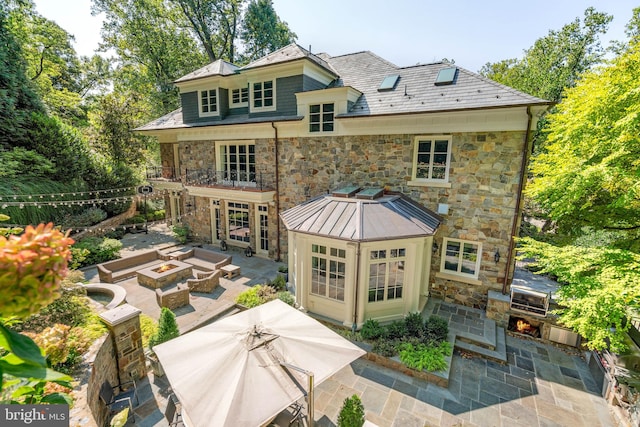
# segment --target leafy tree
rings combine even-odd
[[[168,8],[162,0],[93,0],[92,13],[105,13],[105,18],[102,29],[103,41],[102,48],[113,48],[118,56],[118,67],[116,71],[115,88],[118,92],[134,91],[147,98],[148,105],[153,108],[152,114],[157,115],[164,114],[178,107],[178,96],[173,85],[173,81],[205,63],[204,57],[201,53],[183,21],[180,11],[175,8]]]
[[[585,74],[577,86],[567,91],[566,98],[558,107],[557,111],[549,116],[548,140],[542,152],[533,159],[531,168],[534,178],[527,188],[527,193],[559,226],[562,233],[577,234],[584,225],[596,230],[618,230],[629,233],[632,238],[640,229],[640,190],[638,178],[640,174],[640,93],[637,86],[640,79],[640,44],[634,43],[626,53],[612,61],[610,65]]]
[[[520,240],[523,257],[533,257],[537,260],[534,265],[539,269],[538,273],[545,273],[555,276],[561,284],[555,297],[560,305],[558,312],[561,323],[573,329],[588,340],[587,347],[594,349],[610,348],[614,351],[624,350],[624,334],[630,327],[629,319],[637,316],[640,309],[640,255],[633,252],[610,248],[592,248],[569,245],[557,246],[527,238]]]
[[[220,59],[235,62],[235,46],[241,14],[245,0],[169,0],[179,7],[193,32],[203,48],[210,62]]]
[[[34,90],[33,85],[26,76],[26,64],[23,58],[21,48],[14,35],[9,29],[7,18],[8,9],[6,5],[0,5],[0,149],[6,149],[15,145],[26,145],[30,139],[29,132],[31,125],[31,113],[44,111],[42,105]]]
[[[144,121],[148,114],[136,94],[123,95],[116,93],[112,93],[99,99],[94,110],[91,115],[91,120],[95,133],[93,137],[96,148],[106,156],[110,157],[115,164],[129,165],[135,168],[144,162],[149,138],[134,133],[133,130]]]
[[[80,108],[81,98],[78,92],[78,82],[80,74],[80,63],[72,46],[73,36],[68,33],[54,22],[38,14],[32,1],[13,1],[14,6],[8,17],[8,25],[14,35],[20,42],[24,59],[27,65],[27,75],[34,83],[37,90],[49,112],[69,122],[82,118],[85,114],[84,110]]]
[[[286,22],[280,20],[273,7],[272,0],[252,0],[249,4],[242,23],[241,39],[244,46],[244,57],[247,62],[257,59],[285,46],[294,42],[297,37],[289,28]]]
[[[495,63],[486,63],[480,71],[482,75],[509,86],[538,97],[556,102],[561,100],[564,89],[575,85],[581,74],[602,61],[604,50],[600,45],[599,36],[605,33],[613,17],[604,13],[597,12],[591,7],[585,10],[583,22],[578,18],[566,25],[559,31],[551,30],[548,35],[537,40],[532,47],[525,51],[523,59],[509,59]]]

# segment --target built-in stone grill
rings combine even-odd
[[[549,293],[546,293],[532,290],[517,286],[511,285],[510,309],[514,311],[520,311],[539,316],[546,317],[549,304],[550,297]]]

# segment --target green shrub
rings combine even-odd
[[[71,253],[71,258],[68,264],[68,268],[72,270],[78,269],[84,265],[87,257],[90,253],[89,249],[84,248],[80,248],[76,246],[72,246],[70,249]]]
[[[87,209],[80,213],[72,215],[65,219],[65,225],[72,228],[79,227],[86,227],[91,226],[97,224],[101,222],[107,218],[107,212],[100,208],[96,207],[92,207]]]
[[[277,296],[275,289],[266,284],[264,285],[256,285],[239,294],[236,298],[236,303],[244,306],[250,308],[263,304],[276,298]]]
[[[271,286],[275,288],[278,291],[282,291],[286,289],[286,280],[284,276],[279,274],[271,283]]]
[[[114,239],[94,237],[87,237],[75,243],[71,248],[82,249],[86,249],[90,252],[81,264],[84,266],[97,264],[118,258],[122,245],[120,241]]]
[[[283,273],[288,273],[288,267],[283,265],[278,267],[278,272]]]
[[[338,427],[363,427],[365,420],[365,410],[360,398],[355,394],[344,400],[343,405],[338,416]]]
[[[408,367],[420,371],[439,371],[447,369],[447,364],[445,357],[451,355],[451,346],[446,340],[437,345],[417,344],[417,345],[407,342],[400,344],[400,360]]]
[[[407,329],[404,320],[397,320],[385,326],[385,331],[384,338],[392,340],[400,340],[404,338],[407,334]]]
[[[421,338],[424,334],[424,328],[425,322],[420,312],[416,312],[414,313],[409,313],[404,319],[405,327],[409,336]]]
[[[158,327],[158,323],[154,319],[149,316],[145,314],[140,314],[140,321],[142,337],[142,344],[143,348],[149,348],[149,341],[151,337],[157,334]]]
[[[286,291],[282,291],[277,293],[277,298],[289,305],[293,307],[295,304],[295,298],[290,292]]]
[[[126,234],[126,230],[122,227],[118,227],[105,233],[104,237],[112,239],[115,239],[120,240]]]
[[[130,224],[141,224],[146,222],[144,215],[140,214],[136,214],[127,220],[127,223]]]
[[[172,230],[176,239],[179,243],[183,244],[187,242],[189,237],[189,230],[190,232],[188,225],[184,224],[179,224],[172,227]]]
[[[376,340],[382,337],[385,332],[385,328],[381,326],[377,320],[371,319],[367,319],[363,324],[360,332],[363,339],[368,340]]]
[[[165,307],[162,307],[157,329],[156,333],[149,338],[149,347],[152,348],[155,346],[163,343],[179,336],[179,331],[175,316],[175,314],[169,309]]]
[[[441,342],[447,340],[448,332],[448,324],[446,320],[436,315],[432,315],[425,323],[425,339],[430,341]]]
[[[388,357],[392,357],[398,354],[398,348],[399,343],[398,341],[382,340],[378,340],[374,342],[372,347],[372,351],[383,356]]]

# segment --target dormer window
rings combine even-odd
[[[242,88],[233,89],[231,99],[232,103],[232,107],[245,106],[247,105],[249,96],[249,92],[247,87]]]
[[[326,104],[315,104],[309,106],[309,132],[332,132],[334,129],[334,103],[328,103]]]
[[[265,110],[275,110],[275,92],[274,94],[275,85],[273,80],[268,81],[253,83],[252,88],[252,97],[253,109],[254,111]]]
[[[217,89],[208,90],[200,91],[199,102],[199,106],[200,116],[209,116],[218,115],[217,94]]]

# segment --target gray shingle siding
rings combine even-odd
[[[327,86],[322,83],[308,76],[304,75],[303,76],[303,91],[311,91],[316,90],[323,89]]]
[[[207,122],[218,121],[223,118],[220,116],[216,116],[200,117],[198,109],[198,91],[181,93],[181,97],[183,116],[183,123],[203,123]],[[228,110],[228,95],[226,89],[219,89],[218,94],[218,108],[220,112],[224,112]]]
[[[278,116],[295,116],[297,113],[297,101],[294,93],[301,92],[303,89],[303,75],[297,75],[288,77],[276,79],[276,111],[258,112],[248,114],[250,118]]]

